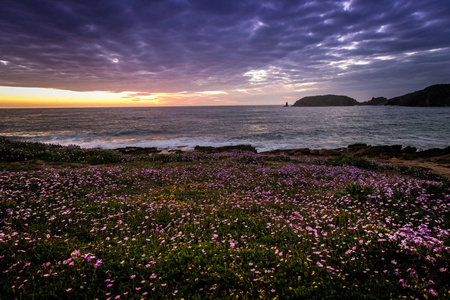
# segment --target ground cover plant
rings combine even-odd
[[[128,157],[111,151],[15,142],[0,140],[0,299],[9,299],[312,299],[419,299],[450,298],[449,267],[450,257],[450,192],[448,180],[419,169],[399,169],[393,166],[344,157],[333,160],[262,155],[251,153],[230,153],[210,154],[188,153],[148,157]]]

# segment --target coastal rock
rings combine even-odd
[[[294,155],[293,152],[291,153],[290,151],[293,151],[293,149],[286,149],[288,150],[282,149],[275,149],[277,150],[273,150],[260,152],[261,154],[276,155]]]
[[[295,155],[297,151],[297,149],[289,149],[291,150],[287,150],[287,154],[290,155]]]
[[[137,155],[148,155],[162,152],[155,147],[127,147],[123,148],[120,148],[114,149],[124,154]]]
[[[425,157],[429,158],[430,157],[442,156],[450,154],[450,146],[444,149],[436,148],[434,148],[422,151],[416,153],[418,158],[419,157],[421,158]]]
[[[450,147],[443,149],[438,148],[419,151],[414,147],[408,146],[403,149],[401,145],[385,146],[373,146],[361,143],[348,145],[347,148],[311,150],[307,148],[280,150],[274,150],[266,152],[260,154],[299,156],[316,156],[329,157],[334,156],[338,153],[340,155],[360,157],[364,157],[370,160],[375,160],[392,163],[402,166],[416,166],[429,169],[438,174],[450,178]]]
[[[354,106],[360,104],[356,100],[347,96],[337,95],[321,95],[317,96],[310,96],[302,98],[296,101],[293,106],[301,107],[322,106]]]
[[[400,154],[402,147],[401,145],[393,145],[391,146],[370,146],[359,149],[355,154],[355,156],[363,156],[372,157],[383,156],[383,158],[392,157],[396,157],[400,156]]]
[[[299,149],[295,149],[294,151],[294,155],[297,156],[307,155],[311,154],[311,150],[308,148],[301,148]]]
[[[408,146],[404,148],[400,151],[403,153],[413,153],[417,152],[417,148],[415,147]]]
[[[320,149],[319,151],[319,155],[322,156],[337,156],[341,155],[341,152],[339,150],[333,149]]]
[[[357,150],[368,147],[368,145],[364,143],[354,143],[356,144],[351,144],[346,147],[350,150]]]
[[[424,150],[420,151],[415,147],[408,146],[403,149],[401,145],[379,146],[373,146],[365,144],[353,144],[348,146],[345,152],[347,154],[356,156],[361,157],[378,157],[386,159],[395,157],[410,160],[421,158],[429,159],[429,158],[445,156],[450,154],[450,146],[444,149],[436,148]]]
[[[384,97],[374,97],[370,100],[365,102],[363,102],[359,105],[387,105],[388,101],[388,99]]]
[[[309,155],[311,150],[308,148],[301,148],[297,149],[278,149],[269,151],[261,152],[261,154],[280,155],[298,156]]]
[[[402,96],[396,97],[389,99],[387,105],[412,106],[450,106],[450,84],[439,84],[430,86],[422,90],[407,94]]]
[[[235,145],[233,146],[214,147],[210,146],[196,146],[194,149],[199,152],[212,153],[228,152],[237,151],[241,151],[257,153],[256,148],[250,145]]]

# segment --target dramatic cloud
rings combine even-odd
[[[200,0],[133,1],[111,0],[34,0],[3,0],[0,6],[0,86],[39,87],[83,91],[135,92],[129,96],[136,101],[154,100],[157,93],[216,96],[218,101],[240,101],[251,96],[268,101],[262,94],[287,98],[320,93],[340,93],[353,96],[364,102],[370,96],[394,96],[422,88],[435,83],[450,83],[450,2],[439,0],[389,0],[367,1],[360,0],[286,1],[234,0],[222,1]]]

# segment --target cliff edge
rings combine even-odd
[[[412,106],[450,106],[450,84],[436,84],[428,87],[422,90],[410,93],[405,95],[392,98],[387,101],[387,105]]]

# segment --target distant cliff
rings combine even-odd
[[[378,98],[373,97],[371,100],[364,102],[360,103],[360,105],[387,105],[388,101],[388,99],[384,97],[376,97]]]
[[[412,106],[450,106],[450,84],[439,84],[430,86],[422,90],[411,93],[401,96],[392,98],[388,100],[387,105]]]
[[[293,106],[303,107],[320,106],[354,106],[360,104],[356,100],[347,96],[337,95],[321,95],[317,96],[310,96],[302,98],[296,101]]]
[[[389,99],[382,97],[373,98],[370,100],[362,103],[358,102],[354,99],[347,96],[337,95],[328,95],[310,96],[302,98],[296,101],[293,106],[303,107],[318,106],[344,106],[367,105],[382,105],[405,106],[450,106],[450,84],[436,84],[428,87],[422,90]]]

